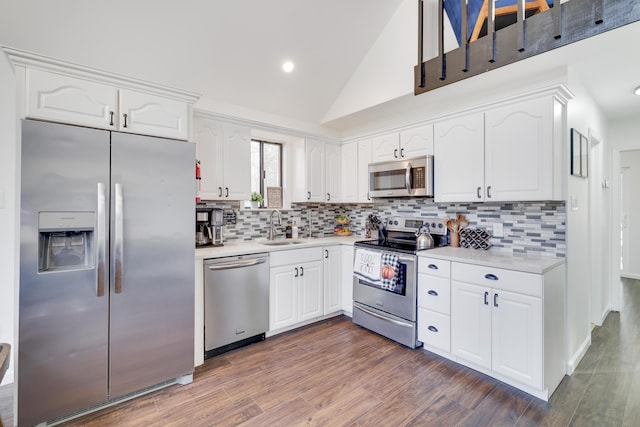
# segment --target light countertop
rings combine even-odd
[[[277,239],[274,241],[295,241],[299,243],[276,246],[264,244],[259,242],[270,242],[265,239],[250,240],[244,241],[237,240],[226,242],[220,247],[213,247],[199,248],[195,250],[195,259],[199,260],[258,253],[297,249],[319,246],[340,245],[353,245],[354,242],[361,240],[367,240],[362,236],[353,235],[349,236],[336,236],[288,239]]]
[[[463,263],[479,265],[531,273],[538,274],[542,274],[557,267],[565,263],[565,258],[533,254],[513,254],[489,250],[478,250],[463,248],[443,247],[422,251],[417,254],[421,257],[427,257]]]

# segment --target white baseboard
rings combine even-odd
[[[585,355],[591,344],[591,334],[589,333],[579,348],[574,354],[567,362],[566,374],[570,375],[574,372],[578,365]]]

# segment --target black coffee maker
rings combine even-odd
[[[196,210],[196,218],[195,243],[196,247],[217,246],[222,246],[223,244],[222,228],[223,224],[223,218],[222,209],[214,208],[202,208],[198,207]]]

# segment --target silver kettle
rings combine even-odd
[[[416,241],[416,250],[422,250],[432,248],[434,247],[434,240],[433,238],[425,227],[421,227],[415,234],[417,238]]]

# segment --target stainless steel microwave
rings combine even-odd
[[[419,157],[407,159],[372,163],[368,165],[369,185],[369,197],[401,197],[416,196],[433,197],[433,156],[427,155]]]

